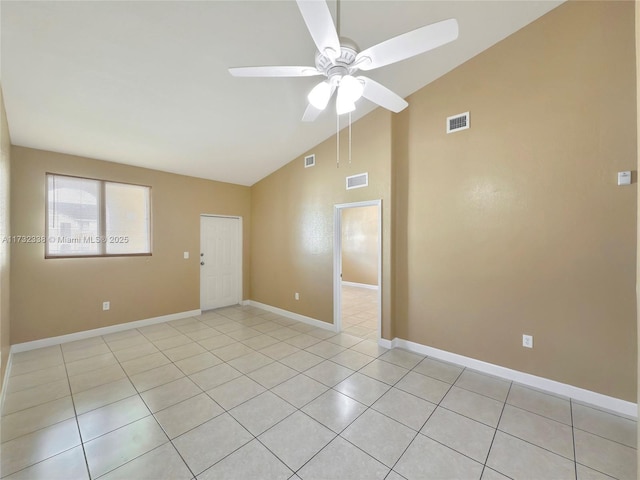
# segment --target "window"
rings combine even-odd
[[[145,255],[151,255],[150,202],[150,187],[52,174],[47,174],[47,185],[46,258],[59,257]]]

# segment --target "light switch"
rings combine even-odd
[[[184,252],[184,259],[189,259],[189,252]]]
[[[618,172],[618,184],[619,186],[624,185],[630,185],[631,183],[631,171],[621,171],[623,172]]]

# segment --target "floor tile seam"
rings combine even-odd
[[[310,458],[299,468],[295,472],[296,475],[309,463],[324,450],[333,442],[338,438],[346,442],[377,462],[386,468],[390,468],[378,459],[377,459],[367,452],[358,446],[351,442],[340,434],[335,434],[334,430],[328,429],[336,435],[324,446]]]
[[[139,421],[153,416],[154,415],[150,412],[145,415],[134,420],[132,420],[117,427],[102,433],[101,434],[86,440],[81,437],[82,443],[84,445],[92,442],[98,439],[123,428],[131,425]],[[154,419],[155,421],[155,416]],[[78,424],[79,426],[79,421]]]
[[[124,371],[123,363],[125,363],[140,359],[141,358],[147,357],[151,355],[155,355],[156,353],[160,353],[171,362],[171,359],[165,355],[163,351],[157,345],[152,342],[150,342],[158,351],[150,353],[135,358],[131,358],[123,361],[121,361],[116,354],[116,352],[128,349],[129,348],[133,348],[140,345],[132,345],[134,346],[124,348],[120,350],[112,350],[110,346],[107,345],[112,356],[113,355],[120,366]],[[137,372],[140,373],[142,372]]]
[[[77,418],[77,414],[74,401],[73,396],[69,382],[68,373],[65,378],[62,378],[54,381],[58,382],[66,379],[69,389],[70,394],[35,405],[19,410],[12,412],[8,414],[3,414],[0,418],[1,420],[8,416],[22,412],[29,409],[46,405],[48,403],[63,399],[69,396],[72,403],[73,412],[73,416],[67,418],[46,426],[38,428],[32,431],[28,432],[6,441],[1,441],[0,445],[17,439],[25,436],[45,429],[66,421],[70,420],[72,418],[76,418],[76,425],[78,426]],[[65,374],[66,372],[66,364],[65,366]]]
[[[418,434],[431,440],[447,448],[448,449],[453,451],[482,466],[484,472],[484,467],[486,466],[486,462],[488,458],[488,452],[487,457],[484,462],[476,459],[463,452],[462,452],[438,439],[432,437],[420,431]],[[482,477],[482,472],[481,475]]]
[[[417,433],[421,433],[421,429],[425,427],[424,426],[428,420],[433,414],[435,411],[435,409],[431,412],[427,418],[422,424],[422,426],[417,429],[413,427],[406,424],[399,420],[394,418],[388,414],[375,408],[376,400],[371,406],[367,406],[367,409],[370,409],[379,414],[405,427],[410,429],[412,431]]]
[[[154,417],[156,414],[168,409],[179,404],[192,399],[197,396],[201,394],[207,394],[204,390],[192,381],[192,382],[199,391],[196,393],[190,396],[165,407],[161,409],[154,411],[151,410],[151,406],[145,400],[142,394],[138,394],[149,410]],[[164,384],[167,385],[169,384]]]
[[[310,403],[314,401],[321,396],[325,394],[328,390],[332,389],[332,387],[328,387],[320,382],[316,380],[315,381],[321,384],[321,385],[327,389],[323,391],[323,392],[317,395],[313,398],[300,407],[298,407],[290,402],[274,391],[271,391],[276,388],[277,388],[277,386],[267,390],[268,391],[296,409],[301,410],[305,407]],[[294,378],[296,377],[291,377]]]
[[[166,445],[171,442],[169,438],[168,440],[150,450],[135,456],[135,457],[107,471],[96,477],[92,476],[89,470],[89,480],[97,480],[101,479],[112,472],[138,459],[148,453]],[[186,466],[186,461],[185,464]]]
[[[78,433],[78,437],[81,445],[82,451],[86,469],[87,474],[91,479],[91,473],[89,469],[89,465],[84,443],[82,436],[82,433],[80,429],[80,423],[78,417],[77,409],[75,404],[75,400],[73,396],[73,392],[71,388],[70,377],[68,373],[67,366],[65,362],[65,371],[67,375],[68,386],[71,394],[71,399],[75,420],[75,425]]]
[[[578,478],[578,472],[577,453],[576,449],[575,430],[573,418],[573,404],[570,398],[569,403],[570,411],[571,425],[572,445],[574,460],[574,473],[577,480]]]
[[[578,465],[595,471],[603,475],[604,476],[613,480],[619,480],[613,476],[602,471],[598,469],[581,462],[576,462],[576,470],[577,472],[577,467]]]
[[[459,412],[448,407],[440,404],[438,404],[438,407],[448,411],[449,412],[453,413],[480,424],[495,430],[497,429],[497,425],[492,425],[487,423]]]
[[[229,411],[244,404],[253,399],[261,395],[270,390],[265,387],[258,382],[243,374],[245,376],[250,380],[258,384],[258,385],[265,390],[239,403],[228,409],[224,408],[220,403],[213,398],[209,392],[220,387],[228,384],[238,379],[242,377],[236,377],[232,379],[217,386],[207,390],[202,391],[226,412],[229,413]]]
[[[311,368],[303,372],[300,372],[301,375],[304,375],[313,380],[327,387],[332,389],[337,385],[341,383],[349,378],[355,374],[356,372],[354,371],[346,377],[335,384],[333,385],[327,385],[322,382],[321,381],[314,378],[309,375],[307,375],[307,372],[313,368],[315,367],[311,367]],[[345,368],[347,367],[342,367]]]
[[[63,381],[67,377],[66,373],[64,374],[66,376],[51,380],[49,378],[47,381],[31,386],[27,387],[14,391],[7,391],[5,395],[11,395],[15,394],[29,390],[46,386],[46,385],[50,385],[54,383]],[[6,387],[9,387],[11,381],[10,378]],[[65,367],[65,372],[66,372],[66,365]],[[9,388],[6,389],[9,390]]]
[[[8,377],[8,381],[11,381],[12,378],[33,373],[38,372],[45,369],[63,365],[65,364],[63,360],[62,359],[61,363],[52,365],[51,364],[47,364],[44,366],[38,366],[38,367],[23,373],[13,373],[13,368],[16,365],[12,365],[12,371]],[[38,361],[38,365],[40,365],[41,361]]]
[[[161,411],[156,412],[151,414],[156,422],[167,437],[171,443],[172,442],[194,430],[215,419],[225,414],[226,413],[230,415],[228,411],[224,410],[224,408],[214,401],[215,404],[220,407],[222,411],[196,425],[191,427],[178,435],[172,438],[170,437],[168,433],[157,418],[156,419],[156,414],[160,413]],[[195,396],[177,403],[172,406],[174,406],[185,402],[194,398]],[[233,417],[235,421],[235,417]]]
[[[505,404],[518,409],[538,416],[555,422],[568,427],[572,428],[574,426],[571,424],[569,424],[551,417],[535,411],[525,408],[522,406],[516,405],[507,401]]]
[[[407,376],[410,371],[410,370],[404,373],[395,383],[391,384],[388,383],[384,381],[374,377],[364,372],[361,371],[372,362],[371,362],[358,370],[356,372],[368,377],[369,378],[373,379],[390,386],[390,387],[394,387]],[[410,392],[405,392],[408,393]]]
[[[573,463],[577,463],[576,459],[572,459],[563,455],[553,451],[545,447],[536,444],[528,440],[518,437],[518,436],[500,429],[497,429],[496,434],[499,430],[499,432],[521,441],[529,445],[540,449],[555,456]]]
[[[575,430],[592,435],[616,444],[623,447],[631,449],[637,451],[637,447],[634,447],[616,440],[612,439],[596,433],[573,426],[573,430]]]
[[[411,441],[407,446],[391,468],[392,472],[396,466],[401,459],[420,433],[421,431],[428,422],[435,412],[440,404],[442,400],[448,393],[452,386],[450,386],[446,393],[443,396],[440,401],[429,415],[421,427],[416,433],[416,434]],[[408,393],[410,392],[405,392]],[[420,398],[422,397],[417,397]]]
[[[201,355],[205,353],[212,353],[205,349],[205,351],[194,354],[187,357],[181,358],[177,360],[172,360],[170,359],[173,364],[175,364],[178,362],[192,358],[196,356]],[[212,354],[213,355],[215,356],[216,355]]]
[[[80,443],[57,453],[53,455],[51,455],[36,462],[28,465],[13,472],[6,475],[0,476],[3,479],[16,474],[53,458],[57,456],[68,452],[76,448],[81,447],[83,448],[83,455],[85,459],[85,465],[88,473],[88,466],[86,463],[86,456],[84,456],[84,448],[81,443]]]
[[[513,404],[505,403],[505,410],[507,405],[508,406],[516,409],[523,412],[526,412],[539,418],[548,421],[552,422],[564,427],[573,428],[573,426],[560,421],[554,419],[545,415],[532,411],[526,409]]]
[[[23,351],[24,352],[14,352],[14,358],[12,361],[13,365],[18,365],[26,362],[33,361],[41,361],[43,358],[32,358],[22,359],[22,357],[31,355],[35,355],[35,353],[31,353],[42,348],[46,348],[57,347],[59,352],[59,358],[63,359],[61,345],[60,343],[53,345],[47,347],[43,347],[35,349]],[[49,352],[38,354],[46,357],[50,355],[54,356],[58,356],[57,354]],[[20,355],[22,354],[30,354],[28,355]]]
[[[15,437],[0,442],[0,446],[31,434],[34,434],[41,431],[72,419],[77,418],[74,410],[74,414],[68,417],[50,424],[43,426],[19,435]],[[46,404],[40,404],[45,405]]]
[[[260,439],[249,432],[253,437],[253,438],[236,449],[232,452],[228,454],[221,458],[213,464],[208,467],[202,472],[197,475],[201,475],[207,471],[213,468],[217,465],[222,462],[227,458],[246,446],[254,440],[258,442],[273,455],[289,470],[294,473],[288,478],[290,478],[296,473],[279,457],[264,444]]]
[[[265,444],[259,437],[263,435],[273,428],[277,425],[281,423],[295,413],[295,412],[275,424],[264,432],[254,438],[259,442],[270,452],[288,468],[296,474],[309,462],[340,435],[328,427],[301,410],[302,409],[298,409],[298,411],[306,416],[313,421],[318,423],[326,429],[333,435],[331,439],[319,450],[311,457],[301,466],[295,470],[292,468],[282,459]]]
[[[109,347],[107,344],[107,348],[109,348],[109,352],[102,352],[84,357],[72,360],[67,361],[65,358],[64,362],[65,366],[69,363],[72,363],[80,361],[84,362],[94,358],[98,356],[103,355],[107,353],[109,353],[113,354],[113,352]]]
[[[363,411],[355,417],[344,427],[338,432],[337,432],[328,426],[317,420],[316,421],[320,423],[324,426],[338,435],[340,435],[348,428],[368,410],[372,408],[364,404],[357,400],[351,399],[364,407],[365,407]],[[341,395],[346,395],[333,388],[328,389],[331,390]],[[303,408],[309,405],[310,402],[303,407]],[[328,392],[324,392],[321,396]],[[347,397],[350,398],[352,397]]]
[[[461,368],[460,372],[458,373],[456,377],[450,385],[454,385],[459,380],[462,375],[467,369],[467,367],[465,367],[447,362],[431,356],[425,356],[425,360],[427,359],[441,363],[448,366],[450,365],[457,368]],[[422,362],[421,360],[416,366],[411,369],[412,371],[419,366]],[[435,377],[430,377],[438,379],[436,380],[445,381]],[[445,383],[449,383],[447,380]],[[420,373],[419,371],[415,373]],[[429,376],[431,375],[426,375]]]
[[[484,473],[489,457],[495,441],[500,423],[506,407],[506,398],[508,398],[510,392],[513,385],[513,383],[511,383],[508,390],[507,394],[505,398],[505,403],[503,403],[500,415],[496,424],[493,434],[491,442],[485,458],[483,468],[481,474],[481,478]]]

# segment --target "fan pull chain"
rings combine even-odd
[[[337,131],[336,136],[337,142],[337,168],[339,168],[340,150],[340,128],[339,115],[336,115],[337,121]]]
[[[349,112],[349,164],[351,164],[352,154],[352,125],[351,112]]]

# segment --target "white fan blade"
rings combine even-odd
[[[258,66],[256,67],[242,67],[228,68],[231,75],[238,77],[302,77],[322,75],[322,72],[318,71],[315,67],[301,66]]]
[[[407,107],[408,103],[398,95],[379,83],[367,77],[361,76],[357,77],[357,79],[364,82],[363,97],[393,112],[397,113]]]
[[[325,0],[297,0],[298,7],[301,13],[309,31],[319,51],[324,54],[333,61],[340,56],[341,50],[340,43],[334,23],[327,4]]]
[[[313,106],[314,105],[309,104],[308,105],[303,115],[302,120],[302,121],[307,122],[312,122],[316,120],[318,116],[322,113],[323,110],[318,109]]]
[[[450,42],[458,38],[458,22],[454,19],[450,19],[425,26],[404,34],[395,37],[364,50],[357,55],[355,62],[359,69],[366,71],[377,68],[409,58],[428,51]]]

